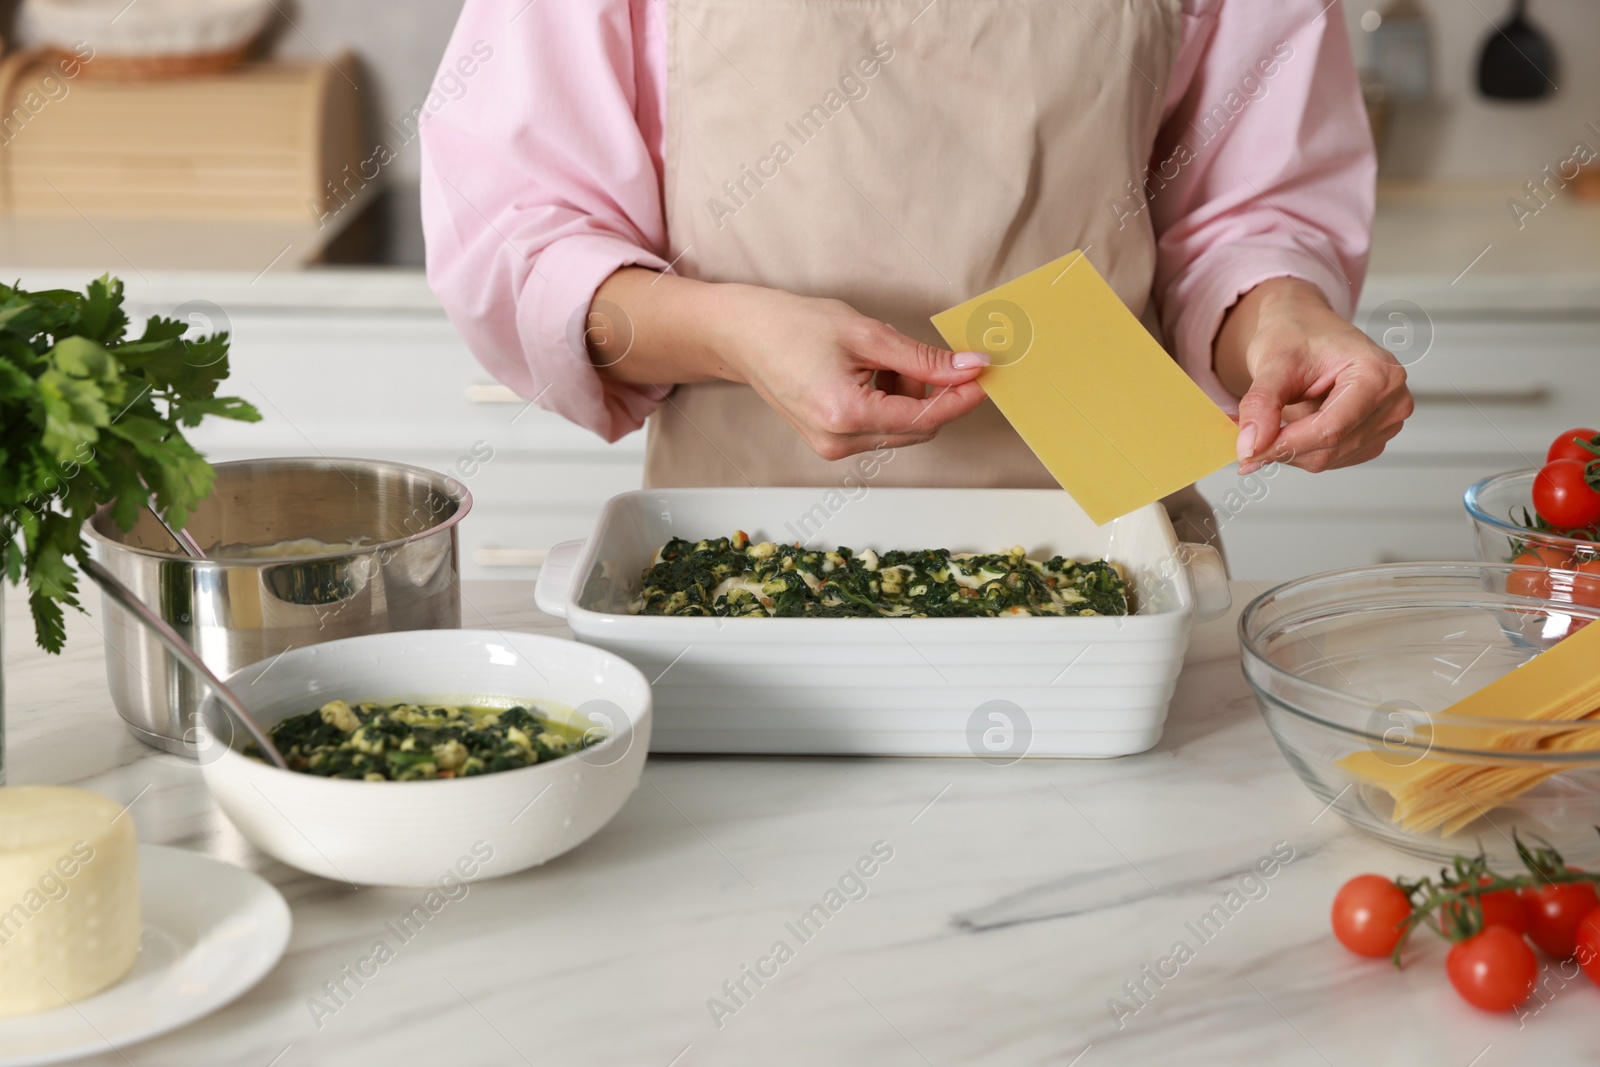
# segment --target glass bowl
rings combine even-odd
[[[1315,797],[1360,831],[1404,852],[1444,862],[1481,851],[1494,863],[1519,870],[1512,834],[1545,840],[1576,865],[1600,863],[1600,721],[1533,723],[1513,717],[1467,717],[1445,710],[1600,616],[1598,607],[1557,602],[1516,592],[1520,568],[1504,564],[1459,562],[1386,565],[1325,573],[1282,584],[1257,598],[1244,609],[1239,625],[1244,672],[1280,751]],[[1411,806],[1401,808],[1379,780],[1412,780],[1427,776],[1429,805],[1400,791]],[[1503,784],[1524,788],[1513,795],[1490,787]]]
[[[1464,494],[1464,503],[1475,532],[1477,558],[1486,562],[1512,562],[1532,551],[1552,564],[1579,562],[1600,558],[1600,543],[1526,528],[1516,521],[1524,515],[1533,515],[1532,486],[1538,470],[1530,468],[1492,476],[1471,485]]]

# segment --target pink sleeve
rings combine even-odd
[[[421,197],[429,283],[471,351],[497,379],[544,407],[613,441],[640,426],[663,391],[603,379],[589,363],[582,338],[593,293],[612,272],[628,264],[664,269],[665,230],[660,187],[661,87],[647,60],[648,38],[664,28],[651,0],[466,0],[421,123],[422,159]]]
[[[1326,0],[1279,0],[1251,4],[1238,0],[1185,0],[1185,35],[1147,188],[1159,248],[1154,297],[1176,358],[1202,387],[1231,413],[1238,404],[1212,370],[1212,346],[1225,312],[1241,295],[1270,278],[1292,276],[1317,284],[1340,315],[1351,316],[1365,275],[1374,207],[1375,156],[1342,13]]]

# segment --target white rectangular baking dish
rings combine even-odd
[[[655,707],[653,752],[979,756],[999,763],[1030,756],[1109,757],[1144,751],[1158,742],[1193,622],[1226,611],[1229,601],[1225,570],[1214,548],[1179,544],[1164,509],[1154,504],[1097,529],[1065,492],[1046,490],[856,488],[851,492],[820,488],[646,490],[619,495],[606,503],[590,539],[557,545],[541,569],[535,595],[540,610],[565,619],[578,640],[610,649],[637,665],[653,684]],[[625,612],[656,549],[675,536],[693,539],[731,535],[740,528],[752,538],[827,547],[993,551],[1020,544],[1034,557],[1107,558],[1122,565],[1132,584],[1136,610],[1128,617],[949,619],[839,619],[639,617]]]

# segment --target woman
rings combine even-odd
[[[1241,473],[1279,458],[1315,472],[1375,458],[1412,410],[1402,367],[1348,323],[1364,273],[1373,205],[1374,156],[1339,6],[1322,0],[630,0],[467,0],[444,62],[493,47],[463,94],[437,111],[424,126],[423,206],[430,282],[472,350],[499,380],[611,441],[649,421],[647,485],[837,485],[875,451],[873,485],[1050,486],[1056,484],[977,386],[985,356],[944,350],[928,319],[933,314],[1080,247],[1132,310],[1146,317],[1187,372],[1238,420]],[[1190,528],[1209,514],[1192,490],[1168,503]]]

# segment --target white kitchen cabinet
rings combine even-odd
[[[249,306],[236,303],[229,313],[234,336],[232,388],[262,408],[262,424],[209,423],[195,433],[196,442],[216,460],[291,454],[348,455],[398,460],[452,473],[473,491],[475,512],[462,527],[463,572],[468,577],[530,577],[551,545],[586,533],[603,500],[641,484],[642,433],[611,446],[491,382],[436,306]],[[1218,510],[1218,527],[1235,576],[1265,583],[1324,569],[1400,560],[1466,558],[1473,548],[1460,497],[1468,484],[1489,473],[1535,464],[1554,430],[1600,419],[1600,317],[1509,314],[1434,316],[1430,351],[1410,366],[1418,412],[1384,457],[1364,467],[1312,475],[1291,468],[1244,480],[1228,469],[1201,485]]]
[[[1314,475],[1287,469],[1268,479],[1242,479],[1230,469],[1205,480],[1200,487],[1218,510],[1221,533],[1235,576],[1255,580],[1279,580],[1319,570],[1407,560],[1473,558],[1474,547],[1461,496],[1471,483],[1492,473],[1540,465],[1551,437],[1565,428],[1600,423],[1600,317],[1576,313],[1434,313],[1434,342],[1427,354],[1407,367],[1418,409],[1382,457],[1364,466]]]
[[[408,462],[452,473],[472,489],[475,511],[462,528],[463,570],[466,577],[529,577],[554,543],[585,534],[604,499],[641,484],[643,434],[611,445],[493,384],[458,338],[417,271],[329,270],[260,275],[161,274],[129,279],[130,310],[137,317],[202,302],[234,333],[231,390],[257,403],[265,417],[258,425],[211,422],[192,432],[196,444],[215,460],[281,455],[361,456]],[[1470,277],[1453,286],[1449,276],[1374,276],[1356,321],[1367,325],[1373,309],[1410,297],[1427,306],[1421,321],[1434,337],[1425,356],[1407,353],[1418,412],[1382,458],[1363,467],[1313,475],[1291,469],[1247,480],[1226,469],[1200,486],[1219,511],[1218,526],[1235,575],[1262,584],[1319,570],[1397,560],[1467,558],[1473,550],[1460,495],[1479,476],[1536,464],[1556,430],[1600,422],[1600,287],[1572,274],[1559,286],[1540,277]],[[27,283],[36,287],[82,285],[78,274],[28,272]],[[1371,326],[1377,335],[1389,324],[1380,317]]]

